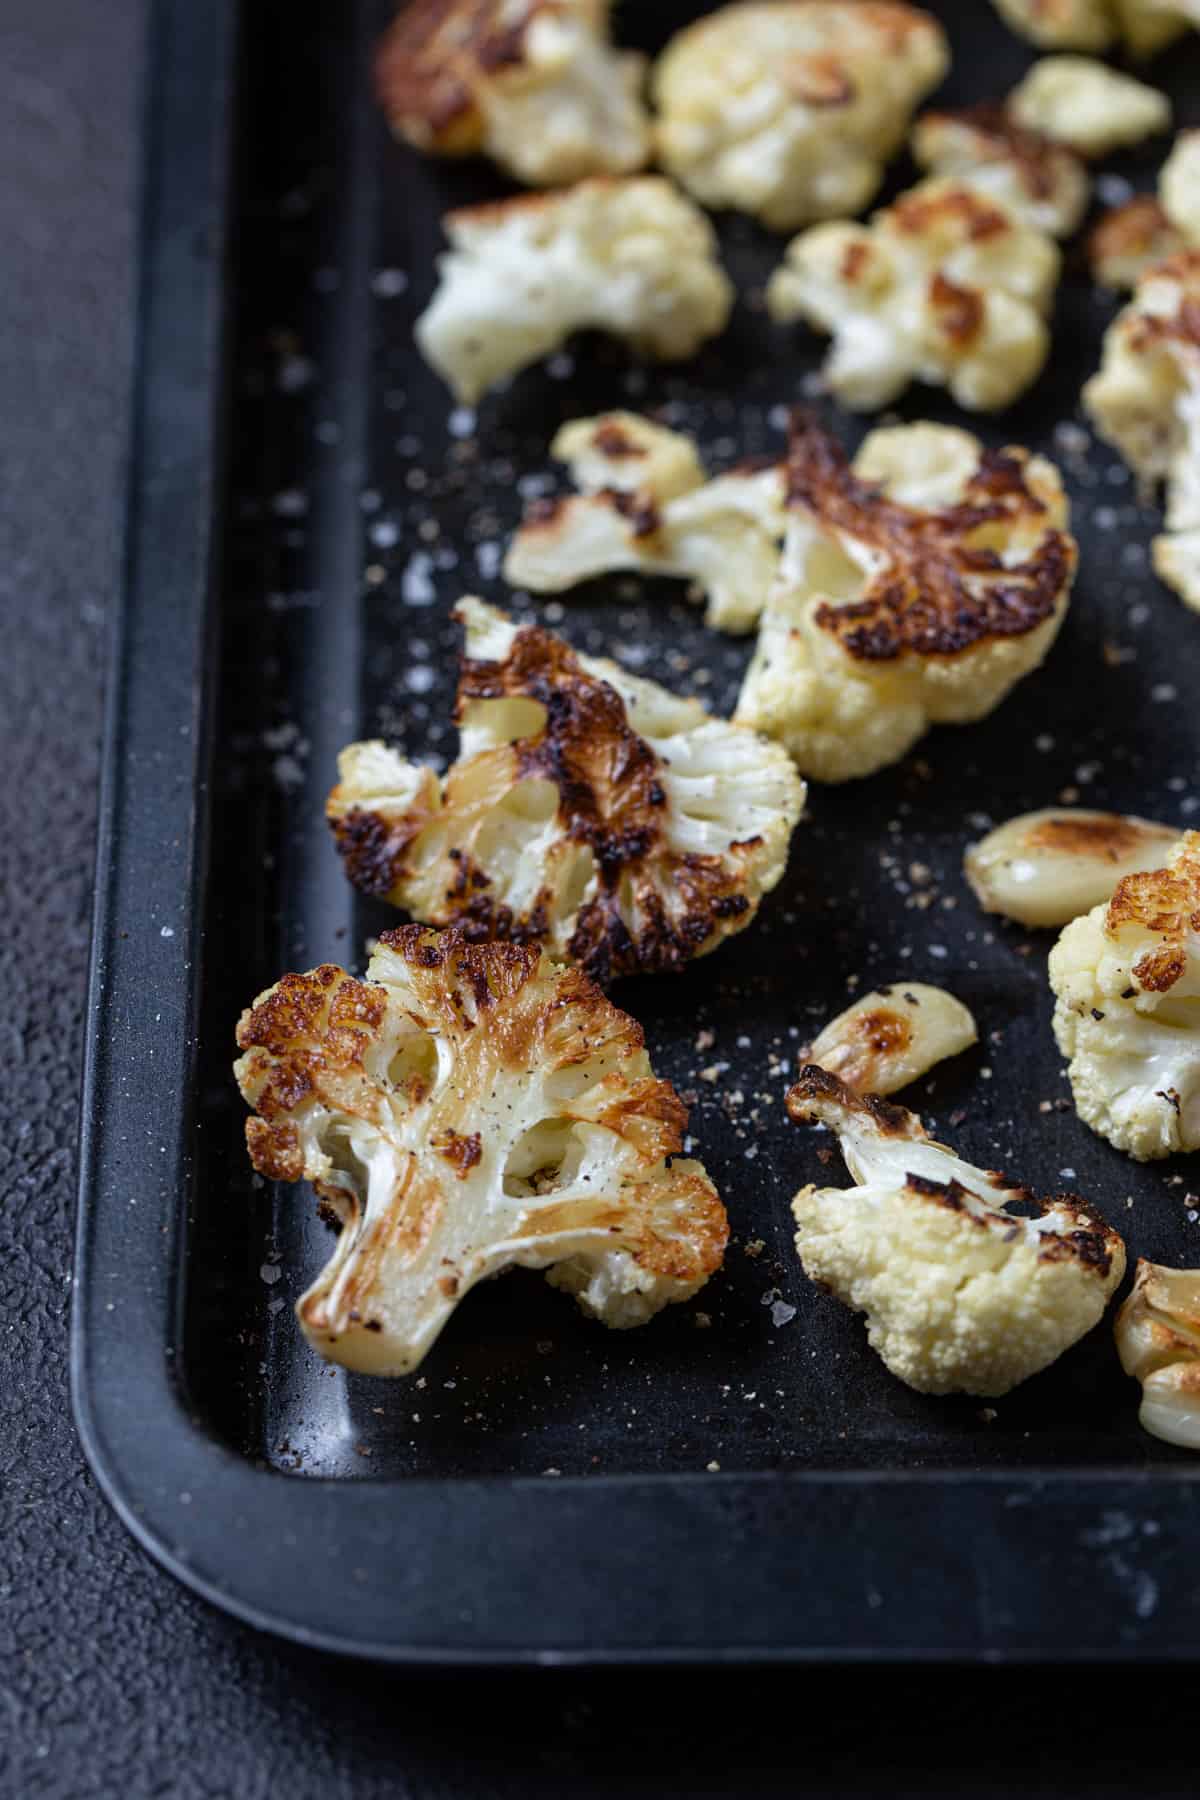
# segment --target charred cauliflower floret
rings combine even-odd
[[[1043,1200],[997,1173],[978,1169],[929,1138],[918,1117],[898,1106],[857,1094],[825,1071],[810,1066],[787,1096],[788,1113],[797,1121],[823,1124],[836,1133],[855,1186],[849,1189],[805,1187],[793,1201],[797,1249],[806,1273],[867,1319],[868,1340],[894,1375],[919,1392],[1000,1396],[1046,1367],[1098,1323],[1125,1270],[1123,1241],[1079,1195],[1065,1193]]]
[[[644,166],[649,152],[649,122],[640,98],[645,59],[613,50],[609,36],[610,0],[407,0],[378,49],[375,84],[392,130],[419,150],[452,156],[484,152],[519,180],[535,186],[566,184],[593,174],[625,174]]]
[[[1200,248],[1200,129],[1180,133],[1159,177],[1158,196],[1141,195],[1108,211],[1089,236],[1088,249],[1094,275],[1105,287],[1132,289],[1152,266],[1190,248]]]
[[[1171,103],[1160,91],[1088,57],[1063,55],[1038,60],[1009,98],[1009,110],[1020,125],[1070,146],[1087,157],[1101,157],[1170,128]]]
[[[552,455],[568,464],[577,495],[534,501],[508,553],[503,572],[510,585],[541,593],[558,593],[602,573],[628,570],[687,578],[707,599],[707,623],[722,631],[745,632],[756,624],[778,569],[785,523],[783,470],[779,464],[748,465],[707,481],[692,441],[636,415],[613,413],[566,424],[553,440]]]
[[[1188,832],[1177,842],[1164,867],[1124,877],[1110,900],[1067,925],[1050,955],[1049,978],[1055,997],[1054,1030],[1060,1050],[1069,1062],[1068,1073],[1078,1114],[1097,1133],[1140,1162],[1200,1148],[1200,833]]]
[[[595,328],[623,338],[644,355],[667,361],[685,360],[725,327],[733,302],[733,288],[716,259],[716,237],[704,214],[666,180],[650,176],[621,179],[595,178],[553,195],[527,196],[453,212],[443,222],[451,247],[439,264],[440,285],[415,330],[421,353],[465,404],[473,404],[489,387],[547,356],[578,329]]]
[[[1175,1269],[1139,1259],[1133,1287],[1117,1316],[1114,1333],[1123,1370],[1143,1386],[1139,1419],[1143,1428],[1153,1436],[1186,1449],[1200,1450],[1200,1269]]]
[[[1200,4],[1195,0],[994,0],[997,9],[1014,29],[1041,47],[1101,51],[1122,40],[1137,55],[1150,55],[1179,35],[1190,24],[1200,23]]]
[[[837,0],[778,0],[772,4],[728,5],[688,26],[672,40],[654,68],[654,95],[659,112],[656,141],[662,165],[708,207],[733,207],[754,214],[773,230],[792,230],[810,221],[851,215],[869,203],[880,183],[887,162],[900,147],[913,109],[941,80],[950,62],[944,34],[930,15],[906,5]]]
[[[912,134],[912,152],[919,167],[933,176],[948,178],[1000,203],[1028,225],[1053,237],[1069,237],[1078,227],[1089,205],[1090,183],[1084,164],[1073,150],[1019,124],[1004,104],[985,103],[955,111],[932,111],[919,118]]]
[[[1139,282],[1132,302],[1122,310],[1105,335],[1101,369],[1085,386],[1082,402],[1101,435],[1116,447],[1146,484],[1166,483],[1166,532],[1153,545],[1154,565],[1161,578],[1191,606],[1200,611],[1200,248],[1175,256],[1149,270]]]
[[[858,1094],[888,1095],[914,1082],[941,1061],[958,1055],[978,1041],[978,1031],[970,1009],[946,990],[920,982],[902,982],[865,994],[830,1022],[801,1056],[801,1060],[833,1074]]]
[[[930,179],[907,192],[865,226],[848,222],[819,225],[793,239],[767,290],[768,310],[779,323],[801,320],[834,338],[824,374],[832,393],[851,409],[874,410],[893,403],[914,379],[949,388],[954,400],[969,410],[995,410],[1012,402],[1041,372],[1051,341],[1045,320],[1058,278],[1061,257],[1051,238],[1021,221],[1014,211],[958,180]]]
[[[788,466],[788,528],[780,574],[764,611],[755,653],[742,688],[735,717],[783,743],[803,773],[828,782],[864,776],[899,760],[934,723],[966,723],[985,717],[1046,655],[1066,612],[1077,556],[1061,482],[1053,465],[1020,449],[987,451],[968,433],[927,423],[872,432],[851,468],[838,444],[814,423],[800,423],[793,435]]]
[[[1057,808],[1031,812],[1004,822],[967,851],[964,861],[966,878],[983,908],[1032,927],[1061,927],[1110,897],[1118,882],[1127,874],[1158,867],[1179,835],[1177,830],[1132,816],[1096,811]]]
[[[627,974],[675,970],[746,927],[783,872],[792,831],[803,810],[806,789],[781,748],[612,663],[576,654],[562,639],[534,625],[521,626],[474,598],[457,608],[467,630],[456,717],[461,733],[460,757],[443,778],[377,743],[355,744],[343,753],[327,811],[351,882],[433,924],[460,924],[471,936],[543,942],[552,955],[576,961],[601,982]]]
[[[246,1122],[247,1143],[255,1168],[271,1180],[310,1180],[340,1229],[336,1252],[296,1308],[306,1338],[321,1354],[358,1372],[395,1376],[415,1370],[463,1296],[480,1280],[514,1265],[543,1269],[589,1313],[613,1328],[639,1326],[668,1303],[689,1299],[720,1265],[727,1235],[726,1214],[702,1165],[678,1159],[688,1114],[671,1085],[653,1077],[639,1025],[608,1002],[580,971],[553,965],[536,945],[470,944],[460,930],[436,934],[411,925],[382,935],[364,982],[331,965],[285,977],[241,1017],[237,1082],[256,1115]]]

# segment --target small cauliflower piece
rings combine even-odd
[[[626,174],[642,167],[648,159],[651,127],[640,97],[646,61],[636,54],[615,52],[610,42],[610,0],[407,0],[378,49],[375,67],[377,93],[394,133],[420,150],[448,156],[484,153],[519,180],[538,187],[565,184],[596,174]]]
[[[1118,882],[1127,874],[1159,867],[1168,849],[1177,841],[1179,831],[1141,818],[1099,811],[1056,808],[1027,813],[1005,821],[967,851],[964,861],[965,875],[983,909],[1033,927],[1061,927],[1111,897]]]
[[[699,1162],[678,1160],[688,1113],[670,1084],[653,1077],[639,1025],[611,1004],[578,970],[554,966],[535,945],[471,944],[458,929],[439,934],[411,926],[382,934],[363,982],[332,965],[285,977],[242,1015],[236,1079],[254,1114],[245,1127],[254,1168],[271,1180],[310,1180],[341,1230],[334,1255],[295,1309],[306,1338],[324,1357],[362,1373],[395,1377],[416,1369],[461,1299],[478,1281],[514,1265],[543,1269],[589,1313],[615,1329],[640,1325],[667,1304],[691,1298],[722,1262],[727,1221],[713,1184]]]
[[[1065,55],[1047,57],[1036,62],[1008,99],[1009,110],[1019,124],[1068,146],[1087,157],[1098,158],[1171,128],[1171,105],[1162,92],[1088,57]]]
[[[1200,128],[1179,132],[1159,178],[1159,196],[1164,211],[1170,221],[1190,245],[1200,246]]]
[[[777,464],[749,464],[707,481],[691,440],[636,415],[615,413],[567,423],[553,440],[552,455],[567,463],[580,494],[533,502],[508,552],[503,571],[510,586],[554,594],[601,574],[624,570],[679,577],[694,583],[707,600],[706,622],[718,629],[740,634],[755,626],[778,570],[785,524],[783,468]]]
[[[806,790],[784,751],[741,726],[710,717],[698,701],[680,698],[612,662],[576,654],[562,639],[534,625],[521,626],[473,597],[456,609],[467,630],[455,716],[461,732],[460,756],[443,778],[378,743],[352,744],[339,759],[340,780],[326,809],[349,877],[356,886],[434,924],[460,924],[475,937],[543,942],[553,956],[577,961],[602,983],[626,974],[674,971],[747,926],[784,871],[792,831],[803,811]]]
[[[925,983],[906,981],[865,994],[829,1023],[801,1056],[801,1061],[832,1073],[857,1094],[890,1095],[924,1075],[939,1062],[958,1055],[978,1041],[977,1025],[969,1009],[948,991]]]
[[[994,410],[1008,405],[1038,377],[1051,342],[1045,320],[1059,276],[1060,254],[1052,240],[995,199],[987,199],[963,181],[930,178],[875,215],[869,226],[839,222],[817,226],[794,239],[767,287],[768,312],[779,323],[801,320],[834,338],[823,376],[834,395],[853,410],[875,410],[893,403],[914,379],[945,388],[967,410]]]
[[[1200,22],[1199,0],[993,0],[998,10],[1014,29],[1041,47],[1102,51],[1121,39],[1138,56],[1149,56],[1179,35],[1188,24]]]
[[[1077,558],[1061,482],[1054,465],[1019,448],[988,452],[967,432],[926,423],[870,433],[851,468],[838,444],[813,421],[797,423],[788,461],[789,524],[780,573],[763,614],[758,642],[739,697],[736,719],[782,742],[805,774],[827,782],[868,775],[900,759],[932,724],[978,721],[994,709],[1017,681],[1043,661],[1065,616]]]
[[[1200,611],[1200,251],[1197,247],[1153,267],[1140,280],[1132,300],[1115,319],[1105,335],[1100,371],[1084,386],[1082,403],[1102,436],[1117,448],[1145,484],[1166,483],[1166,532],[1155,540],[1152,557],[1159,576],[1191,606]]]
[[[1200,833],[1192,831],[1179,838],[1164,867],[1124,877],[1109,900],[1065,927],[1049,957],[1049,979],[1055,997],[1054,1032],[1068,1067],[1077,1113],[1094,1131],[1140,1162],[1200,1148]]]
[[[594,328],[623,338],[642,354],[665,361],[685,360],[725,327],[734,301],[733,287],[717,261],[715,233],[703,213],[665,179],[650,177],[586,180],[560,193],[522,197],[456,211],[442,221],[452,248],[439,261],[440,286],[415,328],[421,353],[465,404],[474,404],[488,388],[551,354],[576,330]]]
[[[1088,247],[1094,275],[1104,286],[1130,290],[1153,265],[1190,248],[1200,248],[1200,130],[1182,131],[1160,173],[1158,196],[1142,195],[1107,212],[1090,234]]]
[[[655,66],[653,87],[659,114],[656,136],[661,165],[707,206],[751,212],[772,230],[792,230],[811,221],[855,214],[872,200],[890,158],[900,147],[913,109],[942,79],[950,63],[945,35],[931,15],[908,5],[837,0],[778,0],[772,4],[728,5],[688,26],[673,38]]]
[[[926,112],[915,124],[911,142],[915,162],[928,173],[967,185],[984,197],[996,199],[1028,225],[1053,237],[1068,237],[1079,227],[1090,201],[1090,183],[1086,169],[1076,152],[1042,133],[1022,127],[1003,104],[983,103],[963,110]]]
[[[1131,1292],[1117,1314],[1114,1334],[1123,1370],[1143,1386],[1139,1422],[1150,1435],[1186,1449],[1200,1450],[1200,1269],[1175,1269],[1139,1259]]]
[[[793,1200],[797,1250],[807,1275],[856,1311],[866,1313],[868,1340],[894,1375],[919,1392],[998,1397],[1046,1367],[1098,1323],[1125,1270],[1123,1241],[1080,1195],[1065,1193],[1043,1200],[997,1173],[976,1168],[929,1138],[918,1116],[898,1106],[858,1094],[825,1070],[809,1066],[786,1097],[789,1115],[798,1122],[823,1124],[836,1133],[855,1187],[847,1189],[804,1187]]]

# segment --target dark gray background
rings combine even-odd
[[[66,1367],[77,1094],[106,615],[118,586],[120,502],[127,440],[143,11],[139,0],[0,0],[0,389],[2,393],[0,731],[5,778],[0,784],[0,1069],[0,1795],[25,1796],[459,1796],[785,1794],[1127,1794],[1167,1798],[1194,1792],[1195,1674],[1095,1672],[804,1671],[774,1674],[429,1676],[374,1672],[260,1639],[193,1599],[147,1561],[108,1512],[86,1470],[70,1424]]]

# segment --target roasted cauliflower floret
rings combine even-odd
[[[1054,1031],[1060,1049],[1069,1062],[1068,1073],[1078,1114],[1096,1132],[1140,1162],[1200,1148],[1200,833],[1188,832],[1177,842],[1164,867],[1124,877],[1109,900],[1066,926],[1050,955],[1048,975],[1055,996]]]
[[[1100,51],[1122,39],[1136,55],[1148,56],[1179,35],[1190,23],[1200,22],[1200,7],[1195,0],[994,0],[995,6],[1013,28],[1042,47]]]
[[[768,310],[779,323],[801,320],[834,338],[824,377],[835,396],[853,409],[874,410],[893,403],[913,379],[948,387],[956,402],[970,410],[995,410],[1012,402],[1040,373],[1050,345],[1045,316],[1059,276],[1060,255],[1051,238],[1023,223],[1014,211],[959,181],[932,179],[918,185],[876,215],[869,226],[838,222],[817,226],[794,239],[767,289]]]
[[[797,1121],[823,1124],[836,1132],[855,1186],[847,1190],[807,1186],[793,1200],[797,1249],[806,1273],[853,1309],[866,1314],[868,1340],[894,1375],[919,1392],[1000,1396],[1046,1367],[1097,1324],[1125,1270],[1123,1241],[1080,1196],[1068,1192],[1043,1200],[999,1174],[976,1168],[929,1138],[918,1117],[898,1106],[858,1095],[826,1071],[810,1066],[787,1096],[788,1113]]]
[[[322,1355],[364,1374],[399,1375],[415,1370],[463,1296],[480,1280],[513,1265],[542,1268],[590,1314],[613,1328],[639,1326],[665,1305],[693,1296],[721,1263],[727,1232],[724,1210],[702,1165],[678,1159],[688,1114],[671,1085],[653,1077],[639,1025],[608,1002],[580,971],[552,965],[536,945],[471,944],[458,929],[439,934],[411,926],[383,934],[363,982],[332,965],[285,977],[241,1017],[237,1082],[256,1115],[246,1122],[247,1144],[256,1170],[276,1181],[310,1180],[340,1228],[336,1251],[296,1308],[305,1336]]]
[[[1161,578],[1190,605],[1200,611],[1200,248],[1175,256],[1149,270],[1139,282],[1132,302],[1122,310],[1105,335],[1101,369],[1084,387],[1082,403],[1102,436],[1114,445],[1146,484],[1166,483],[1166,531],[1153,545],[1154,565]]]
[[[565,184],[593,174],[624,174],[643,167],[649,153],[649,122],[640,98],[645,64],[641,56],[615,52],[609,38],[610,0],[407,0],[379,47],[376,60],[376,88],[393,131],[418,149],[445,155],[485,153],[521,181],[537,186]]]
[[[806,222],[855,214],[868,204],[880,184],[886,162],[900,148],[913,108],[940,82],[950,62],[944,33],[930,15],[907,5],[838,0],[778,0],[772,4],[729,4],[687,27],[672,40],[655,67],[653,87],[658,110],[657,145],[662,165],[708,207],[733,207],[754,214],[773,230],[793,230]]]
[[[1143,1428],[1153,1436],[1186,1449],[1200,1450],[1200,1269],[1175,1269],[1139,1259],[1134,1284],[1115,1321],[1115,1338],[1123,1370],[1143,1386],[1139,1419]]]
[[[509,584],[541,593],[558,593],[599,574],[627,570],[686,578],[707,598],[707,623],[735,634],[754,627],[778,570],[785,523],[783,470],[779,464],[748,465],[707,481],[691,440],[636,415],[616,413],[567,423],[552,442],[552,455],[568,464],[578,495],[534,501],[513,541],[503,569]]]
[[[1089,205],[1090,185],[1085,166],[1073,150],[1019,124],[1003,104],[986,103],[956,111],[932,111],[919,118],[912,134],[912,152],[917,165],[933,176],[950,178],[989,199],[995,199],[1031,227],[1055,237],[1067,237],[1077,229]]]
[[[939,1062],[960,1054],[978,1040],[977,1026],[969,1009],[946,989],[911,981],[888,986],[863,996],[829,1023],[801,1056],[801,1060],[835,1075],[858,1094],[888,1095],[919,1079]]]
[[[1200,248],[1200,129],[1180,133],[1161,172],[1157,197],[1143,194],[1107,212],[1090,234],[1088,247],[1093,273],[1107,287],[1131,289],[1152,266],[1190,248]]]
[[[984,909],[1033,927],[1061,927],[1110,897],[1124,875],[1160,866],[1179,831],[1137,817],[1097,811],[1058,808],[1035,811],[1006,821],[969,849],[963,862],[967,880]]]
[[[558,194],[522,197],[453,212],[442,222],[452,248],[439,262],[439,289],[415,328],[421,353],[465,404],[473,404],[489,387],[551,354],[576,330],[593,327],[623,338],[643,354],[666,361],[685,360],[725,328],[735,294],[717,259],[713,228],[698,208],[663,178],[649,177],[587,180]]]
[[[467,599],[457,609],[467,631],[456,715],[461,734],[460,757],[443,778],[377,743],[355,744],[343,753],[327,811],[351,882],[433,924],[460,923],[472,936],[542,942],[553,956],[577,961],[598,979],[677,969],[747,926],[784,871],[791,833],[804,808],[805,787],[781,748],[609,662],[576,654],[563,640],[534,625],[520,626],[476,599]]]
[[[1009,98],[1009,110],[1020,125],[1072,147],[1082,155],[1098,158],[1170,128],[1171,104],[1162,92],[1085,56],[1049,56],[1037,61]]]
[[[801,422],[793,435],[788,466],[789,521],[780,574],[763,614],[757,646],[738,700],[737,718],[783,743],[804,773],[829,782],[867,775],[900,759],[933,723],[969,723],[993,711],[1014,684],[1043,661],[1065,615],[1077,558],[1061,482],[1053,465],[1022,450],[987,451],[968,433],[927,423],[870,433],[851,468],[837,443],[812,422]]]

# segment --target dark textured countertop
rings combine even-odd
[[[1194,1709],[1165,1673],[856,1671],[665,1675],[417,1676],[347,1665],[254,1636],[182,1590],[138,1551],[95,1490],[71,1427],[66,1383],[76,1118],[106,616],[118,587],[120,507],[127,433],[143,7],[139,0],[0,0],[0,115],[6,119],[6,155],[0,161],[0,356],[5,370],[0,555],[5,640],[0,655],[0,878],[4,901],[0,959],[6,1003],[0,1018],[0,1168],[0,1795],[31,1796],[457,1796],[791,1794],[1144,1794],[1158,1800],[1194,1792],[1194,1753],[1171,1732]]]

